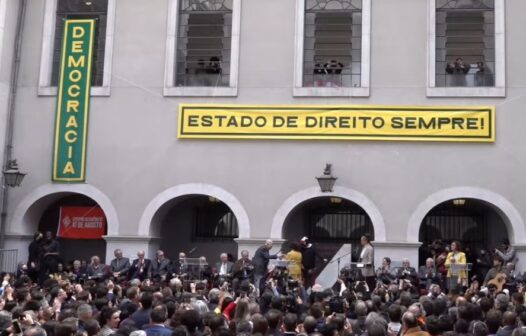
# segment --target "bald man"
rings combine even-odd
[[[268,239],[263,246],[259,247],[256,251],[253,260],[252,258],[252,263],[254,266],[254,284],[256,288],[260,290],[260,294],[264,288],[263,283],[260,281],[268,274],[268,268],[269,260],[278,258],[279,254],[270,255],[269,251],[270,251],[273,245],[272,240]]]

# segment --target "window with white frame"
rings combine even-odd
[[[58,0],[57,5],[55,24],[54,41],[51,79],[51,86],[57,86],[62,52],[62,40],[64,32],[64,24],[67,19],[95,19],[95,26],[91,72],[91,86],[102,86],[104,70],[104,58],[108,4],[108,0],[87,1],[81,0]]]
[[[217,2],[188,0],[180,0],[178,24],[176,66],[176,86],[229,86],[231,39],[232,17],[232,0],[226,0]]]
[[[463,1],[437,0],[436,5],[436,87],[494,87],[495,59],[495,49],[494,0],[475,0]]]
[[[241,0],[169,0],[167,43],[166,48],[165,95],[198,96],[233,96],[237,94],[237,81],[239,46],[240,12]]]
[[[92,84],[91,94],[97,96],[106,96],[110,94],[112,57],[115,8],[116,0],[98,0],[94,1],[82,0],[45,0],[45,8],[41,58],[38,91],[39,95],[56,95],[59,73],[64,25],[66,19],[95,19],[96,23],[95,28],[94,43],[92,63]]]
[[[369,92],[371,0],[296,0],[296,27],[294,85],[293,92],[295,96],[368,96]]]
[[[430,83],[428,90],[428,96],[505,96],[505,57],[504,20],[504,0],[430,0],[431,20],[430,34],[428,43],[430,56],[429,69],[429,77]]]
[[[360,73],[361,53],[362,7],[361,0],[344,1],[306,0],[305,17],[303,83],[303,87],[361,87]]]

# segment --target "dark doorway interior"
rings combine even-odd
[[[69,263],[76,259],[80,260],[84,259],[89,261],[91,257],[95,255],[99,256],[103,262],[106,256],[106,243],[104,239],[64,239],[60,238],[60,256],[65,263]],[[38,230],[41,232],[50,231],[57,234],[60,212],[60,207],[67,206],[84,206],[89,207],[99,205],[95,201],[88,197],[78,194],[73,194],[61,198],[50,205],[43,213],[39,222]]]
[[[187,195],[173,200],[164,206],[169,208],[161,219],[160,247],[168,258],[172,259],[177,258],[179,252],[185,252],[187,257],[194,258],[205,256],[209,264],[214,265],[218,262],[220,253],[230,253],[236,260],[238,252],[237,244],[234,239],[238,237],[238,225],[237,220],[231,209],[219,199],[205,195]]]
[[[494,207],[486,202],[474,199],[457,199],[444,202],[436,206],[427,214],[422,223],[419,233],[419,239],[422,244],[419,255],[419,264],[422,265],[430,254],[429,250],[429,246],[434,240],[439,239],[447,246],[454,240],[458,240],[462,245],[469,262],[474,262],[482,249],[490,251],[499,246],[503,239],[508,237],[508,234],[505,223],[501,215],[496,211]]]
[[[360,243],[360,239],[363,234],[367,233],[371,235],[372,240],[374,240],[374,229],[370,218],[366,212],[357,204],[345,199],[337,197],[319,197],[305,201],[294,208],[287,217],[283,226],[282,233],[282,237],[288,241],[298,241],[304,236],[308,236],[311,242],[315,244],[322,257],[326,258],[330,260],[341,247],[344,244],[352,244],[353,256],[353,261],[358,259],[361,248]]]

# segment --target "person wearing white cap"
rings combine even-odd
[[[317,259],[324,262],[327,262],[327,259],[322,258],[319,254],[316,248],[309,242],[309,238],[305,236],[306,237],[301,238],[300,242],[302,249],[302,257],[304,285],[306,290],[314,284],[315,276],[316,261]]]

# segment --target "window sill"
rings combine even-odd
[[[427,87],[427,96],[430,97],[485,97],[489,98],[494,97],[506,97],[506,89],[503,87]]]
[[[293,87],[293,95],[296,97],[369,97],[370,93],[370,87]]]
[[[92,87],[91,90],[91,96],[97,96],[106,97],[110,96],[111,90],[112,89],[108,86],[103,86],[99,87]],[[56,96],[57,94],[57,87],[39,87],[38,90],[38,95],[41,96]]]
[[[164,87],[163,92],[164,96],[182,96],[197,97],[201,96],[222,97],[233,97],[237,96],[238,91],[237,87]]]

